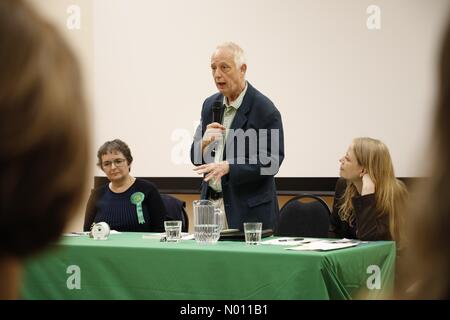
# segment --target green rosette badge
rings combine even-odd
[[[145,197],[145,195],[141,192],[136,192],[132,194],[130,198],[132,204],[136,205],[136,210],[139,224],[144,224],[145,222],[144,215],[143,217],[142,203]]]

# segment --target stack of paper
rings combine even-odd
[[[279,238],[265,241],[260,242],[263,244],[275,245],[292,246],[296,246],[300,244],[310,243],[315,241],[319,241],[320,239],[309,238],[305,238],[295,237],[296,238],[290,237],[281,237],[283,238]]]
[[[327,251],[340,249],[352,247],[359,245],[361,242],[357,240],[342,239],[340,240],[325,240],[317,241],[309,243],[302,244],[298,246],[287,248],[287,250],[304,251]]]

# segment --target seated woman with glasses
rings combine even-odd
[[[340,159],[340,177],[336,186],[329,236],[333,238],[348,238],[364,240],[395,240],[400,242],[400,234],[402,230],[402,211],[406,203],[407,193],[405,185],[395,177],[391,158],[387,146],[379,140],[364,137],[354,139],[344,157]]]
[[[133,158],[130,150],[127,144],[119,139],[105,142],[99,149],[97,153],[98,161],[98,165],[106,175],[110,182],[93,190],[92,191],[87,205],[84,224],[84,230],[89,231],[93,223],[104,222],[108,223],[112,230],[131,232],[164,232],[164,221],[166,217],[166,210],[160,195],[157,189],[152,183],[145,180],[135,178],[130,175],[130,169]]]

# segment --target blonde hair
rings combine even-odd
[[[406,201],[407,195],[407,191],[405,185],[400,180],[396,179],[389,151],[386,145],[379,140],[366,137],[354,138],[352,148],[358,163],[361,166],[367,171],[375,186],[376,211],[381,215],[389,214],[389,226],[392,239],[400,241],[402,237],[403,216],[401,211]],[[342,204],[339,209],[339,215],[342,221],[347,221],[351,226],[355,220],[352,198],[358,195],[358,191],[353,183],[348,182],[346,189],[342,197]]]

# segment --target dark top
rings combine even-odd
[[[247,82],[248,87],[241,105],[237,111],[229,129],[255,130],[260,142],[253,148],[247,147],[238,151],[238,147],[241,143],[237,142],[237,138],[229,135],[226,141],[224,157],[230,164],[230,173],[222,177],[221,181],[224,205],[229,228],[235,228],[243,230],[243,222],[250,222],[254,221],[263,223],[263,229],[274,229],[279,211],[274,177],[282,163],[284,158],[284,140],[281,114],[275,106],[269,99]],[[222,101],[224,96],[220,93],[216,93],[205,100],[201,114],[201,122],[196,131],[191,149],[191,160],[194,165],[199,165],[205,163],[201,150],[201,141],[207,125],[213,121],[213,113],[212,109],[215,101]],[[202,182],[201,199],[208,199],[208,183]],[[262,139],[266,140],[266,150],[262,150]]]
[[[375,208],[376,201],[375,194],[369,194],[367,195],[354,197],[352,201],[354,209],[354,220],[351,226],[348,222],[340,220],[338,212],[343,199],[341,199],[344,194],[347,185],[347,181],[341,178],[337,181],[333,206],[333,210],[330,221],[330,228],[329,237],[336,238],[341,238],[358,239],[367,241],[384,240],[391,240],[391,237],[389,229],[389,218],[388,214],[382,214],[377,210]]]
[[[107,222],[112,230],[127,232],[164,232],[164,221],[166,217],[166,210],[158,190],[152,183],[141,179],[136,179],[132,186],[127,190],[121,193],[116,193],[110,190],[107,184],[92,190],[87,206],[85,215],[84,228],[85,231],[89,231],[93,222]],[[145,221],[142,225],[138,223],[137,206],[131,202],[131,196],[137,192],[141,192],[145,195],[142,204],[142,210]]]

